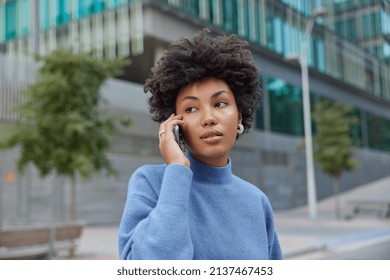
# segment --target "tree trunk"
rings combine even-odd
[[[77,220],[77,201],[76,179],[75,175],[74,175],[70,177],[71,183],[71,194],[70,213],[70,219],[73,221]]]
[[[339,181],[339,177],[333,177],[333,186],[334,194],[335,210],[336,218],[339,219],[341,218],[341,209],[339,196],[340,192]]]

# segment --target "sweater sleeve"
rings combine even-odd
[[[177,164],[167,165],[165,169],[162,181],[156,180],[156,175],[149,171],[141,168],[134,173],[129,183],[129,191],[121,222],[119,229],[119,251],[120,259],[193,259],[193,247],[190,234],[188,214],[187,210],[192,177],[192,171],[187,167]],[[153,193],[153,188],[152,184],[161,183],[160,194]]]
[[[268,199],[264,199],[263,203],[265,210],[265,218],[267,227],[268,247],[268,258],[271,260],[279,260],[283,259],[281,248],[278,237],[276,232],[272,207]]]

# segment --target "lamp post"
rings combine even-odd
[[[307,184],[307,196],[309,212],[309,216],[312,221],[317,220],[316,194],[316,190],[314,170],[313,151],[311,121],[310,99],[309,88],[309,78],[307,58],[309,48],[308,47],[312,30],[316,19],[318,17],[327,15],[327,10],[324,8],[319,8],[312,11],[312,14],[306,25],[304,39],[301,44],[300,63],[301,67],[302,89],[303,103],[304,131],[305,139],[306,168]]]

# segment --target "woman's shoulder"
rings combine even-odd
[[[260,199],[263,203],[268,204],[269,204],[269,200],[266,194],[262,191],[261,187],[257,186],[256,185],[241,178],[237,176],[234,176],[237,184],[240,186],[240,190],[246,192],[248,196],[250,196],[257,199]]]
[[[262,190],[255,185],[255,184],[245,180],[245,179],[242,178],[235,175],[234,174],[234,179],[236,182],[236,184],[238,184],[243,188],[247,189],[249,191],[256,192],[254,193],[259,193],[259,192],[263,194]]]
[[[152,173],[161,172],[163,173],[167,166],[166,164],[145,164],[147,165],[143,165],[139,167],[138,167],[134,173],[134,174],[139,173]]]
[[[160,179],[160,182],[164,174],[167,165],[165,164],[159,164],[152,165],[154,164],[147,164],[149,165],[144,165],[137,168],[131,176],[131,180],[143,180],[152,181],[156,179]]]
[[[145,193],[152,193],[156,196],[159,192],[159,187],[160,189],[162,179],[164,175],[164,171],[167,166],[163,164],[159,165],[154,165],[148,164],[150,165],[144,165],[137,168],[131,175],[129,182],[129,189],[128,187],[129,194],[137,194],[139,195]]]

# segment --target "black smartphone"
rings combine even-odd
[[[185,142],[179,125],[175,125],[173,129],[173,131],[175,138],[176,141],[183,152],[185,151]]]

